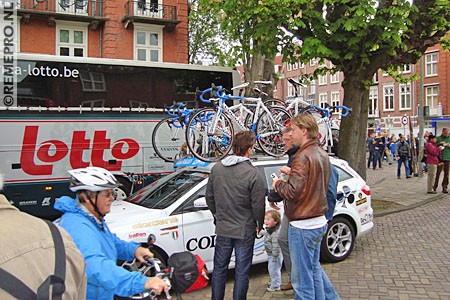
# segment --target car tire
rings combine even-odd
[[[349,256],[353,249],[355,241],[355,229],[351,222],[345,218],[341,216],[337,216],[328,223],[328,227],[325,235],[322,240],[321,245],[321,261],[333,263],[343,261]]]

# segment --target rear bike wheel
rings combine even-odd
[[[186,133],[186,142],[192,154],[199,159],[206,162],[215,162],[226,156],[231,150],[234,132],[231,120],[224,115],[217,116],[217,112],[211,108],[207,108],[198,111],[192,115],[187,126]],[[215,125],[214,122],[218,122]]]
[[[282,139],[282,133],[286,128],[290,126],[290,115],[287,110],[281,107],[271,107],[269,115],[266,111],[261,114],[259,119],[256,125],[256,135],[259,146],[266,154],[277,157],[284,155],[285,153],[284,145]]]
[[[181,145],[185,143],[184,132],[184,127],[177,117],[168,117],[158,122],[153,131],[152,136],[152,145],[155,152],[162,159],[167,162],[174,162],[176,157],[179,152]]]

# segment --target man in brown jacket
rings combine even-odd
[[[0,299],[24,299],[37,292],[40,286],[45,287],[40,290],[45,293],[56,291],[55,286],[47,290],[44,283],[49,276],[55,274],[55,244],[49,226],[42,220],[22,212],[12,206],[6,197],[0,193]],[[65,270],[64,283],[65,289],[61,299],[86,299],[86,286],[85,263],[83,257],[66,231],[55,226],[54,229],[58,231],[62,237],[63,245],[65,252]],[[0,191],[3,185],[3,179],[0,173]],[[9,281],[5,279],[14,277],[19,281]],[[58,299],[49,294],[48,299]]]
[[[323,280],[324,273],[319,261],[320,245],[327,228],[327,220],[325,216],[327,209],[327,201],[326,196],[331,172],[329,159],[327,154],[319,145],[317,141],[318,133],[318,126],[314,116],[307,114],[301,114],[294,117],[291,121],[294,142],[300,149],[295,153],[288,181],[277,178],[273,180],[273,187],[285,201],[285,213],[290,221],[288,236],[292,267],[291,272],[291,280],[294,290],[294,299],[325,299]]]

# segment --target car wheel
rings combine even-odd
[[[321,260],[327,262],[333,263],[343,261],[349,256],[353,249],[355,241],[355,230],[352,224],[348,220],[343,217],[338,217],[333,218],[328,224],[328,227],[325,235],[322,241],[321,246]]]

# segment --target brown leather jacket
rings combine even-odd
[[[318,144],[316,140],[310,140],[303,145],[296,153],[291,167],[291,172],[287,182],[281,180],[276,183],[276,190],[285,201],[285,213],[290,221],[299,220],[303,220],[324,215],[327,210],[327,201],[326,196],[331,172],[329,158],[327,154]]]

